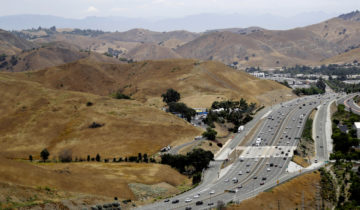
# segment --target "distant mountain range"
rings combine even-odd
[[[280,68],[284,66],[305,65],[320,65],[326,63],[352,62],[358,59],[357,53],[360,46],[360,12],[356,11],[326,20],[319,23],[287,30],[270,30],[259,27],[215,29],[200,33],[181,30],[166,32],[159,32],[138,28],[122,32],[107,32],[92,30],[85,30],[66,28],[45,28],[7,32],[0,30],[0,55],[5,54],[0,61],[0,70],[13,71],[22,71],[42,68],[69,62],[86,57],[92,53],[99,60],[105,60],[99,53],[117,60],[128,62],[146,60],[157,60],[175,58],[184,58],[219,61],[226,64],[233,64],[241,68],[260,66],[266,69]]]
[[[320,22],[336,15],[319,12],[313,12],[311,13],[305,13],[289,17],[284,17],[272,15],[250,15],[232,14],[228,15],[212,14],[203,14],[188,16],[181,18],[166,18],[157,20],[137,18],[115,17],[87,17],[83,19],[71,19],[47,15],[22,15],[4,16],[0,17],[0,28],[7,30],[21,30],[42,27],[49,28],[53,26],[60,28],[97,29],[107,31],[124,31],[136,28],[145,28],[150,30],[159,31],[186,30],[194,32],[202,32],[208,30],[223,28],[232,28],[258,26],[269,29],[288,29],[296,27],[305,26],[316,22]]]

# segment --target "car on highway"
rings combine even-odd
[[[270,172],[272,170],[269,168],[267,168],[267,171]]]
[[[196,204],[198,206],[203,204],[203,201],[197,201]]]
[[[257,176],[254,176],[253,179],[257,179]]]
[[[200,197],[200,193],[197,194],[192,197],[196,198],[199,198]]]
[[[173,204],[179,203],[179,200],[177,199],[175,200],[173,200],[172,203]]]
[[[208,203],[208,206],[211,206],[215,204],[211,202],[212,203]]]
[[[243,174],[241,170],[240,172],[239,170],[238,175],[242,175]]]
[[[225,183],[229,182],[229,179],[225,179],[224,181]]]
[[[193,200],[190,198],[186,198],[185,201],[187,203],[191,202]]]
[[[262,177],[262,179],[263,181],[267,179],[266,177]]]
[[[211,190],[209,194],[214,194],[216,192],[213,190]]]
[[[185,210],[192,210],[192,207],[186,207]]]
[[[243,186],[241,185],[236,188],[240,189],[244,187]]]
[[[264,185],[264,182],[260,182],[260,185]]]
[[[169,199],[165,199],[164,202],[169,202],[170,200]]]
[[[247,169],[246,173],[250,173],[250,169]]]

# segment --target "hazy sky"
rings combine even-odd
[[[292,16],[298,14],[310,12],[321,12],[329,14],[340,14],[349,12],[360,8],[360,0],[1,0],[0,16],[23,14],[35,14],[52,15],[70,18],[82,18],[88,16],[114,16],[155,18],[172,17],[181,17],[196,14],[209,13],[226,14],[239,13],[237,14],[252,15],[271,14],[279,16]]]

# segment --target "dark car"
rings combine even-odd
[[[211,206],[215,204],[211,202],[212,203],[208,203],[208,206]]]
[[[169,202],[170,200],[169,199],[165,199],[164,202]]]
[[[172,203],[174,204],[179,203],[179,200],[177,199],[175,200],[173,200]]]
[[[189,207],[186,207],[185,210],[191,210],[193,208]]]
[[[264,177],[263,176],[262,180],[266,180],[268,178]]]
[[[197,201],[196,204],[198,206],[203,204],[203,201]]]

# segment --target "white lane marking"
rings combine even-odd
[[[260,118],[263,119],[267,117],[272,111],[271,109],[270,111],[269,111]]]

